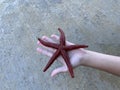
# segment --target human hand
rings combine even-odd
[[[72,67],[77,67],[77,66],[82,64],[82,59],[85,53],[84,49],[75,49],[77,50],[73,50],[68,52],[70,59],[70,60]],[[37,51],[40,52],[40,53],[48,56],[51,57],[56,50],[51,48],[46,47],[43,45],[38,41],[37,44],[41,46],[40,48],[37,48]],[[54,76],[62,72],[67,72],[68,70],[67,66],[65,62],[61,56],[59,56],[58,61],[59,61],[64,65],[62,66],[57,68],[52,71],[51,76]],[[55,35],[51,35],[51,36],[49,39],[47,36],[43,36],[42,39],[45,41],[49,42],[58,43],[59,39],[59,36]],[[69,45],[73,45],[75,44],[68,41],[66,41],[66,44]]]

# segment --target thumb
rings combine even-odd
[[[63,66],[61,67],[60,67],[52,71],[51,76],[52,77],[60,73],[65,72],[68,70],[67,67]]]

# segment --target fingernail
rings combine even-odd
[[[46,38],[46,36],[42,36],[42,39],[45,40]]]
[[[37,45],[38,44],[41,42],[37,41]]]
[[[52,34],[51,37],[54,37],[56,35]]]
[[[39,48],[35,49],[39,52],[41,52],[41,49]]]

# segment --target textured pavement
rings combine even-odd
[[[36,51],[37,45],[37,41],[36,37],[40,37],[44,35],[50,36],[52,33],[59,35],[59,33],[57,30],[58,27],[61,27],[64,31],[68,40],[75,43],[80,44],[89,44],[89,50],[110,54],[116,55],[120,56],[120,0],[0,0],[0,90],[120,90],[120,78],[111,74],[98,70],[91,68],[82,66],[74,69],[75,74],[75,78],[71,80],[69,73],[60,74],[53,78],[49,77],[52,70],[60,65],[57,61],[51,66],[47,72],[43,73],[42,71],[49,59],[50,58],[40,54]]]

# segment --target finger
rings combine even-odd
[[[46,50],[39,48],[37,48],[37,51],[40,53],[50,57],[54,54],[50,52],[49,52]]]
[[[50,38],[46,37],[48,36],[43,36],[42,39],[49,42],[56,43],[55,41]]]
[[[55,41],[59,41],[60,37],[54,34],[51,35],[51,36]],[[72,45],[74,44],[68,41],[66,41],[66,44],[68,45]]]
[[[37,43],[38,45],[43,47],[43,46],[38,39]]]
[[[42,47],[50,51],[51,52],[55,52],[55,49],[54,49],[47,47],[40,43],[40,41],[37,41],[37,44]]]
[[[50,52],[46,50],[41,48],[37,48],[37,51],[42,54],[47,56],[52,57],[52,56],[54,53],[55,52]],[[59,63],[60,61],[65,67],[66,65],[66,64],[64,60],[63,60],[61,56],[59,56],[58,59]]]
[[[52,71],[51,76],[52,77],[58,74],[63,72],[67,72],[68,69],[64,66],[60,67]]]
[[[37,44],[48,50],[52,52],[55,52],[55,49],[54,49],[47,47],[40,43],[40,41],[37,41]],[[55,42],[53,40],[45,36],[43,36],[42,39],[48,42]]]

